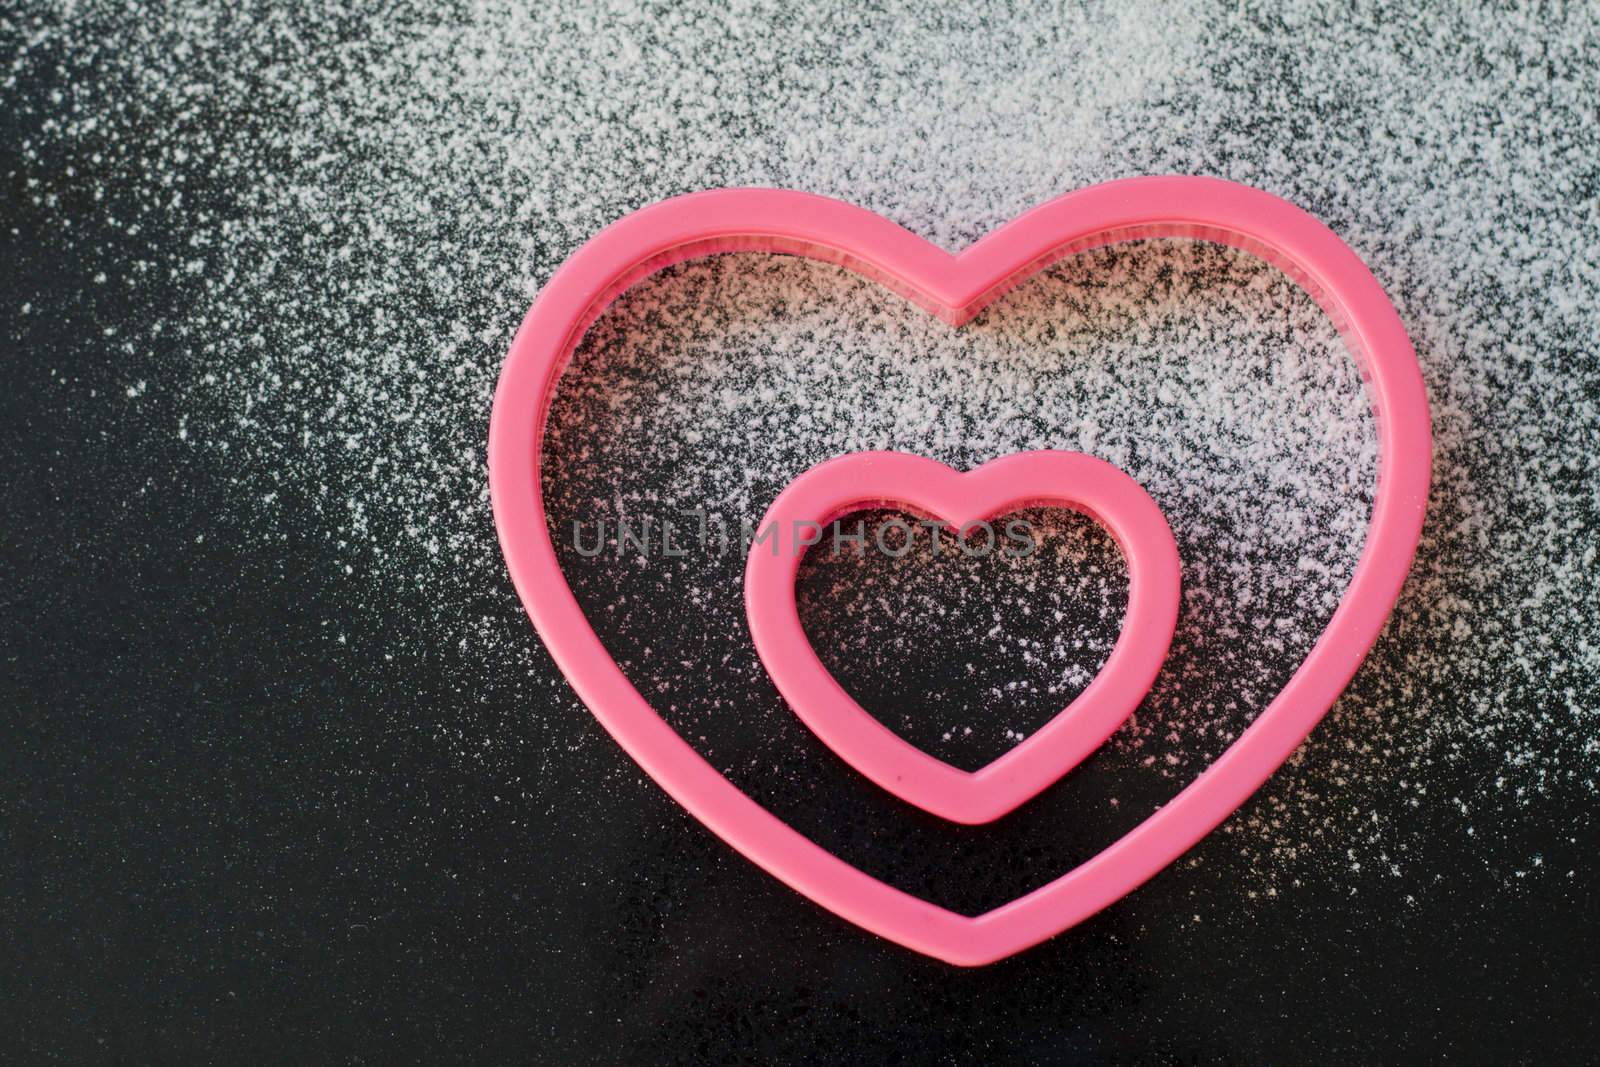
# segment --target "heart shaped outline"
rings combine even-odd
[[[1083,453],[1044,450],[1006,455],[963,473],[930,459],[896,452],[860,452],[836,457],[801,474],[776,497],[758,528],[767,538],[750,545],[745,576],[745,599],[752,639],[769,674],[793,710],[822,741],[859,772],[904,801],[959,824],[981,824],[1003,816],[1058,780],[1094,751],[1136,710],[1166,658],[1178,616],[1181,574],[1176,542],[1158,505],[1132,478],[1111,464]],[[818,531],[842,515],[883,504],[903,504],[956,530],[1031,505],[1063,506],[1088,514],[1113,535],[1129,567],[1129,605],[1116,644],[1092,682],[1060,712],[1011,750],[977,771],[959,769],[908,742],[861,707],[820,661],[798,618],[795,583],[813,523]]]
[[[980,966],[1013,955],[1076,924],[1126,894],[1172,862],[1242,804],[1290,755],[1338,697],[1380,632],[1410,568],[1426,511],[1431,461],[1431,423],[1419,365],[1396,311],[1360,257],[1313,216],[1269,193],[1211,177],[1163,176],[1119,180],[1069,193],[1036,207],[954,256],[870,211],[824,197],[776,188],[712,190],[654,203],[608,226],[569,257],[537,296],[512,343],[495,391],[488,441],[489,484],[496,528],[514,585],[537,630],[577,694],[629,755],[695,818],[777,879],[851,922],[916,951],[959,965]],[[753,801],[683,740],[629,682],[585,619],[556,558],[543,505],[541,440],[556,384],[584,332],[615,296],[645,276],[672,263],[727,250],[787,253],[843,265],[890,288],[956,326],[1015,284],[1067,255],[1112,243],[1154,237],[1194,238],[1226,244],[1260,256],[1289,274],[1329,315],[1361,365],[1374,410],[1380,449],[1376,498],[1363,552],[1339,606],[1297,671],[1225,753],[1163,807],[1086,862],[1005,905],[976,916],[961,915],[888,885],[821,848]]]

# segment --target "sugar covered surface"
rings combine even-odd
[[[183,416],[149,426],[232,482],[230,522],[268,545],[291,529],[325,539],[350,612],[406,616],[406,657],[447,649],[464,694],[513,674],[518,701],[393,709],[436,737],[439,760],[534,767],[557,758],[628,774],[608,739],[565,723],[584,714],[518,617],[494,540],[483,475],[486,417],[498,366],[528,301],[563,258],[608,220],[659,198],[712,185],[782,185],[850,199],[954,250],[1050,195],[1136,173],[1209,173],[1260,186],[1316,212],[1372,265],[1416,341],[1435,416],[1435,491],[1416,569],[1373,659],[1298,757],[1226,829],[1252,895],[1281,895],[1309,877],[1351,888],[1408,877],[1418,808],[1443,809],[1489,882],[1569,875],[1507,830],[1530,807],[1572,810],[1574,843],[1590,832],[1600,741],[1600,643],[1595,584],[1600,504],[1600,120],[1600,29],[1579,4],[1557,25],[1467,10],[1416,22],[1298,2],[1258,22],[1208,4],[1053,17],[920,5],[903,12],[817,19],[710,4],[580,11],[526,4],[418,5],[236,20],[230,4],[25,6],[0,17],[10,48],[0,94],[55,67],[77,73],[33,113],[16,184],[75,241],[59,186],[123,182],[137,191],[106,223],[124,237],[93,281],[137,294],[161,280],[190,295],[144,335],[106,334],[108,352],[159,353],[159,372],[76,398],[108,419],[140,420],[152,394],[175,398]],[[1186,596],[1173,658],[1149,700],[1085,777],[1024,817],[1032,834],[1092,803],[1105,839],[1202,771],[1270,698],[1322,628],[1355,563],[1371,499],[1377,441],[1354,366],[1318,309],[1273,269],[1212,246],[1155,242],[1094,252],[1050,270],[957,332],[837,269],[745,255],[680,266],[628,293],[596,326],[565,381],[548,438],[552,521],[706,505],[753,516],[801,469],[852,448],[902,448],[965,467],[1020,448],[1080,448],[1123,467],[1161,503],[1181,544]],[[808,623],[860,691],[927,693],[876,712],[956,761],[993,758],[1081,685],[1115,636],[1118,560],[1088,524],[1046,519],[1061,548],[1025,565],[949,572],[821,562],[805,577]],[[856,860],[958,903],[979,907],[1058,870],[1045,861],[970,890],[896,852],[895,836],[956,846],[869,792],[813,786],[833,772],[766,683],[741,626],[737,560],[582,561],[567,554],[573,585],[638,686],[740,784]],[[849,809],[882,829],[853,842],[824,817]],[[29,161],[71,158],[67,175]],[[940,674],[957,657],[973,680]]]

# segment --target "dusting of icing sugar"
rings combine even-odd
[[[107,335],[107,346],[164,352],[166,373],[83,398],[137,409],[154,392],[183,397],[184,415],[160,430],[231,478],[237,517],[269,541],[291,525],[325,539],[352,612],[410,612],[418,641],[529,674],[550,706],[577,710],[507,598],[484,599],[504,583],[484,486],[484,430],[496,371],[526,303],[563,258],[608,220],[663,196],[720,184],[783,185],[837,196],[876,210],[951,249],[1060,191],[1138,172],[1212,173],[1265,188],[1315,211],[1372,264],[1416,340],[1436,418],[1435,494],[1417,566],[1386,637],[1313,743],[1225,830],[1268,897],[1310,876],[1359,886],[1405,876],[1418,806],[1459,813],[1458,831],[1508,883],[1550,872],[1505,829],[1526,808],[1593,798],[1600,755],[1600,632],[1594,609],[1600,483],[1600,265],[1595,21],[1578,6],[1555,28],[1516,12],[1461,11],[1425,24],[1291,3],[1272,21],[1193,2],[1162,13],[1010,15],[934,5],[827,21],[684,4],[652,15],[495,2],[337,10],[311,25],[281,13],[237,21],[226,4],[69,6],[0,15],[16,47],[0,73],[0,101],[19,83],[66,71],[19,148],[17,186],[72,239],[72,213],[114,177],[134,191],[105,222],[125,238],[95,282],[139,293],[159,280],[192,295],[144,336]],[[1185,561],[1185,610],[1169,670],[1105,759],[1176,787],[1216,757],[1310,646],[1353,568],[1370,502],[1376,439],[1353,366],[1317,309],[1277,273],[1215,247],[1160,242],[1096,252],[1052,270],[958,333],[829,268],[741,256],[677,268],[619,301],[580,352],[551,427],[551,509],[561,517],[704,503],[755,516],[792,475],[843,450],[896,447],[966,466],[1021,448],[1072,447],[1110,459],[1139,480],[1170,516]],[[969,758],[1004,749],[1091,671],[1116,627],[1097,607],[1115,599],[1114,562],[1090,529],[1065,527],[1058,563],[898,589],[894,636],[860,625],[886,577],[817,567],[811,621],[882,679],[961,627],[929,620],[983,617],[962,654],[988,665],[983,684],[935,697],[905,726]],[[610,602],[600,627],[630,649],[632,677],[670,696],[718,656],[740,678],[727,694],[674,700],[668,716],[731,761],[767,757],[705,723],[756,708],[775,736],[785,716],[740,641],[737,587],[728,564],[642,569],[643,600]],[[445,759],[500,759],[524,723],[463,717],[436,725]],[[627,635],[671,626],[687,602],[715,641],[674,665]],[[1052,573],[1060,602],[1030,595]],[[1485,42],[1463,63],[1450,42]]]

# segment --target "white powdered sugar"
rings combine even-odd
[[[1577,4],[1562,27],[1524,25],[1517,13],[1461,12],[1456,26],[1296,2],[1260,22],[1204,2],[1047,16],[929,3],[886,14],[805,15],[722,3],[599,10],[497,1],[239,22],[228,3],[73,5],[0,15],[18,45],[0,76],[0,103],[19,85],[64,70],[14,181],[73,238],[47,159],[136,189],[133,206],[102,222],[124,237],[103,282],[138,293],[158,279],[186,293],[146,336],[108,336],[107,347],[160,353],[161,374],[82,401],[128,418],[153,394],[183,398],[171,445],[213,457],[242,523],[267,542],[289,525],[325,540],[354,612],[406,612],[409,637],[460,656],[463,670],[534,671],[552,714],[579,714],[507,595],[483,471],[487,415],[498,367],[526,305],[562,259],[608,221],[660,198],[704,187],[771,184],[832,195],[877,211],[946,248],[958,248],[1035,203],[1086,184],[1141,173],[1208,173],[1261,187],[1312,210],[1364,257],[1395,302],[1421,357],[1435,419],[1435,491],[1418,561],[1388,634],[1309,745],[1226,830],[1268,895],[1305,878],[1404,878],[1416,807],[1444,806],[1508,881],[1552,871],[1496,828],[1515,809],[1593,796],[1600,759],[1600,627],[1595,620],[1600,474],[1600,26]],[[1023,448],[1075,448],[1117,463],[1166,511],[1184,558],[1185,605],[1169,668],[1102,760],[1178,787],[1208,765],[1270,699],[1320,632],[1355,566],[1372,500],[1377,438],[1356,367],[1318,308],[1278,271],[1216,246],[1163,241],[1099,250],[1052,268],[956,331],[845,271],[790,259],[739,254],[675,267],[624,295],[596,325],[562,384],[547,444],[552,521],[704,507],[756,519],[781,487],[811,464],[857,448],[899,448],[965,467]],[[992,759],[1086,682],[1115,635],[1122,564],[1088,525],[1042,517],[1060,548],[1016,564],[851,563],[822,563],[804,580],[811,632],[828,634],[840,673],[891,699],[930,648],[979,680],[907,702],[885,718],[958,762]],[[636,567],[657,602],[609,603],[631,634],[686,612],[752,692],[763,680],[742,625],[738,561],[621,561],[567,561],[581,597],[611,590],[604,568]],[[693,694],[706,659],[668,662],[640,646],[623,659],[641,690]],[[441,759],[489,759],[503,739],[469,720],[440,724]],[[770,692],[758,707],[668,702],[686,736],[717,715],[789,716]],[[747,739],[730,760],[778,758]],[[77,85],[120,86],[115,101],[79,93]]]

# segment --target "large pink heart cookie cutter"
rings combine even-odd
[[[1180,568],[1176,542],[1158,506],[1137,483],[1109,463],[1077,452],[1037,451],[1003,456],[965,474],[919,456],[882,452],[855,453],[830,460],[801,475],[779,495],[758,527],[764,538],[750,547],[745,578],[747,614],[753,641],[773,681],[793,709],[825,743],[861,773],[904,800],[949,820],[970,824],[987,822],[1006,814],[1059,779],[1090,754],[1138,707],[1167,655],[1179,610]],[[1028,506],[1047,505],[1075,508],[1102,522],[1121,548],[1129,568],[1129,602],[1122,632],[1097,677],[1063,711],[1004,755],[974,773],[959,769],[913,746],[869,714],[842,687],[816,655],[799,621],[794,582],[806,551],[834,519],[865,507],[899,504],[950,526],[954,543],[965,546],[964,532],[982,548],[995,540],[992,526],[987,543],[975,534],[976,524]]]
[[[515,337],[496,390],[489,436],[489,481],[497,529],[514,584],[539,633],[576,692],[623,748],[687,810],[741,853],[796,890],[862,928],[950,963],[973,966],[1000,960],[1061,932],[1120,898],[1169,864],[1241,805],[1294,750],[1336,700],[1376,639],[1402,586],[1417,546],[1427,501],[1431,456],[1429,412],[1419,367],[1403,326],[1379,284],[1356,254],[1313,216],[1268,193],[1216,179],[1175,176],[1127,179],[1080,190],[1041,205],[954,256],[864,209],[826,198],[785,190],[739,189],[702,192],[651,205],[614,223],[572,254],[541,291]],[[558,380],[587,327],[619,292],[666,265],[719,252],[758,251],[794,254],[843,265],[892,289],[957,326],[1019,281],[1066,256],[1110,243],[1152,237],[1196,238],[1227,244],[1261,256],[1297,280],[1333,320],[1362,367],[1376,416],[1380,447],[1377,494],[1363,552],[1342,601],[1306,658],[1279,693],[1221,757],[1169,802],[1094,857],[1016,900],[977,916],[962,915],[894,888],[829,853],[755,803],[682,739],[629,682],[588,624],[560,568],[544,511],[541,480],[543,431]]]

